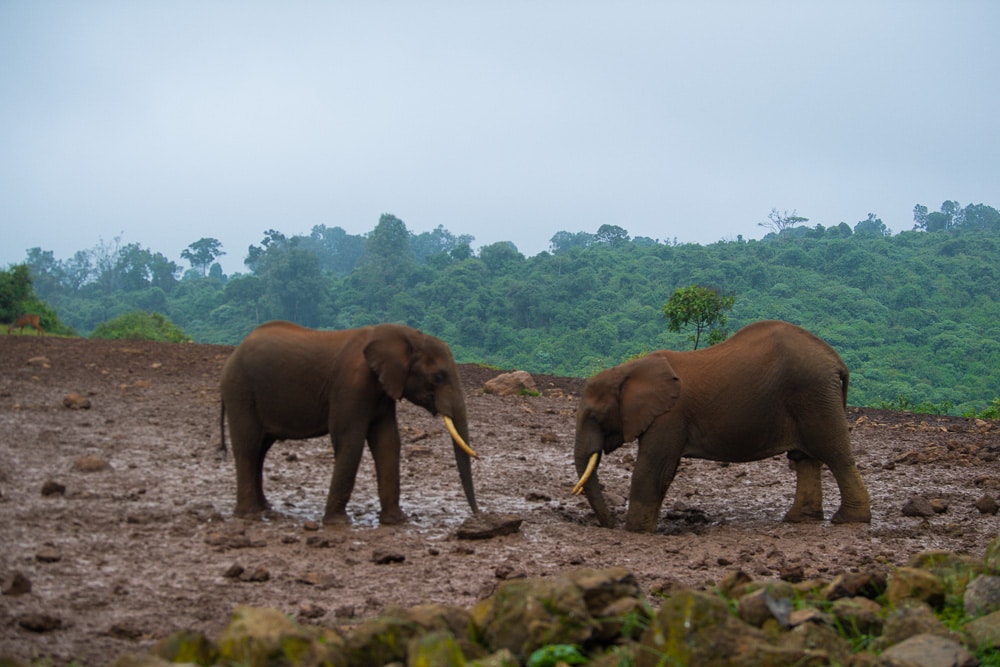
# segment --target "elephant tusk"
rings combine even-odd
[[[479,458],[475,451],[471,449],[471,448],[458,433],[451,418],[447,416],[443,416],[446,427],[456,444],[462,448],[468,455],[474,458]]]
[[[600,454],[596,452],[590,457],[587,467],[579,480],[572,490],[571,495],[579,495],[582,491],[585,484],[592,474],[596,466]]]

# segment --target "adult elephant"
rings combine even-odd
[[[870,499],[852,455],[845,413],[849,371],[830,345],[800,327],[780,321],[761,321],[745,327],[724,342],[705,349],[688,352],[659,351],[596,374],[586,383],[577,413],[575,448],[575,463],[580,479],[572,492],[584,492],[601,525],[611,528],[616,524],[602,492],[595,467],[603,455],[638,437],[638,453],[631,482],[626,528],[633,531],[654,532],[662,503],[682,456],[729,462],[748,462],[787,452],[797,472],[795,503],[784,517],[786,521],[823,520],[821,465],[829,466],[840,489],[841,505],[832,518],[833,523],[871,522]]]
[[[266,323],[252,331],[225,362],[221,377],[221,413],[222,447],[225,451],[225,423],[228,419],[237,476],[236,516],[254,516],[268,508],[262,481],[263,462],[269,449],[277,440],[310,438],[330,434],[335,454],[335,463],[323,520],[325,524],[348,523],[346,509],[367,439],[375,466],[382,524],[403,523],[407,518],[400,506],[400,438],[396,418],[396,402],[404,398],[436,415],[441,414],[453,441],[457,465],[465,495],[473,512],[477,511],[471,472],[471,458],[477,456],[467,443],[469,438],[466,408],[457,369],[449,348],[445,342],[407,326],[388,324],[338,331],[318,331],[282,321]]]

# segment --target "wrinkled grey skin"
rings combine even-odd
[[[450,416],[459,435],[469,444],[466,408],[459,377],[450,349],[444,342],[410,327],[387,324],[340,331],[317,331],[286,322],[269,322],[252,331],[228,358],[221,375],[223,449],[227,416],[237,474],[236,516],[256,516],[269,507],[263,491],[262,469],[266,454],[276,440],[313,438],[329,433],[336,456],[323,522],[329,524],[349,522],[346,511],[366,441],[374,460],[380,504],[379,522],[392,525],[408,519],[400,507],[400,439],[396,417],[396,401],[404,398],[436,415]],[[455,444],[456,461],[465,494],[473,512],[477,512],[469,456]]]
[[[786,452],[797,472],[796,495],[785,521],[823,520],[821,470],[823,463],[831,469],[840,490],[841,506],[831,519],[834,523],[871,522],[870,499],[853,458],[845,413],[849,371],[830,345],[805,330],[785,322],[765,321],[748,325],[721,344],[690,352],[660,351],[601,372],[588,380],[577,412],[575,466],[581,476],[592,455],[612,452],[623,444],[638,438],[638,453],[631,482],[626,530],[654,533],[664,497],[682,456],[729,462],[755,461]],[[601,525],[614,528],[616,522],[606,502],[596,471],[582,488]]]

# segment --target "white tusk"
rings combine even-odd
[[[475,451],[471,449],[457,431],[451,418],[447,416],[443,416],[446,427],[456,444],[460,446],[468,455],[474,458],[479,458]]]
[[[590,458],[586,469],[580,479],[572,490],[571,495],[579,495],[582,491],[585,484],[595,469],[599,456],[599,455],[596,451]]]

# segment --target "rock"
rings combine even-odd
[[[993,496],[986,494],[981,497],[976,501],[975,506],[980,513],[988,515],[996,515],[1000,509],[1000,505],[998,505],[997,501]]]
[[[994,649],[1000,649],[1000,611],[997,611],[967,623],[963,627],[964,632],[970,641],[970,645],[980,647],[990,647]]]
[[[488,539],[499,536],[512,534],[518,532],[524,519],[510,515],[493,514],[480,512],[468,517],[459,527],[457,533],[458,539],[475,540]]]
[[[582,644],[590,639],[597,629],[597,623],[590,617],[583,592],[566,575],[556,575],[551,577],[505,581],[499,585],[495,594],[475,606],[471,613],[478,634],[489,651],[508,649],[523,661],[534,651],[549,644]]]
[[[326,614],[326,609],[319,605],[311,603],[304,603],[300,605],[298,613],[299,618],[312,619],[320,618]]]
[[[889,603],[898,604],[907,599],[914,599],[922,601],[935,608],[940,608],[945,602],[945,587],[933,573],[921,569],[909,567],[901,567],[896,570],[891,578],[886,592]]]
[[[948,502],[944,499],[931,499],[930,504],[933,511],[937,514],[941,514],[946,513],[949,508]]]
[[[405,562],[406,556],[398,552],[380,549],[374,551],[371,559],[374,564],[381,565]]]
[[[910,638],[886,650],[881,656],[883,660],[893,665],[895,661],[927,667],[973,667],[979,664],[978,660],[961,646],[957,641],[931,634],[922,634]]]
[[[877,602],[864,597],[857,597],[853,598],[843,598],[836,601],[831,605],[830,612],[843,632],[850,637],[861,637],[867,635],[881,635],[883,630],[884,622],[881,616],[882,608]]]
[[[525,371],[512,371],[498,376],[486,382],[483,387],[484,393],[504,396],[517,395],[528,392],[534,393],[538,392],[537,387],[531,375]]]
[[[89,398],[79,393],[69,393],[63,399],[63,404],[66,408],[74,410],[85,410],[91,408],[91,402]]]
[[[49,480],[42,484],[41,492],[41,496],[64,495],[66,490],[66,486],[53,480]]]
[[[765,634],[731,615],[724,600],[717,596],[692,590],[681,590],[665,600],[653,621],[642,635],[636,663],[637,667],[649,667],[666,664],[674,665],[743,664],[737,657],[751,651],[751,647],[764,647]],[[795,664],[791,659],[773,664]],[[767,664],[764,659],[757,664]]]
[[[868,572],[853,573],[847,572],[839,575],[827,586],[824,595],[827,600],[832,601],[837,599],[861,596],[872,599],[876,598],[886,591],[888,583],[887,577],[883,574]]]
[[[44,563],[54,563],[62,560],[62,555],[55,547],[49,546],[44,546],[40,549],[39,549],[35,556],[36,561]]]
[[[776,580],[761,582],[761,587],[742,596],[738,599],[737,613],[740,619],[747,623],[756,627],[761,627],[768,619],[776,619],[781,627],[789,627],[789,618],[792,608],[792,599],[795,595],[795,588],[788,582]]]
[[[406,653],[409,642],[420,634],[421,626],[407,618],[392,615],[388,615],[363,622],[350,633],[346,641],[346,651],[350,656],[349,665],[385,665],[396,662],[406,664]]]
[[[223,573],[223,577],[233,579],[239,578],[245,570],[244,566],[238,563],[234,563]]]
[[[748,665],[776,664],[799,665],[857,665],[851,659],[851,644],[831,626],[819,623],[807,623],[794,627],[791,631],[780,635],[778,645],[783,649],[781,653],[765,653],[761,651],[742,655],[741,664]],[[762,655],[771,659],[771,662],[754,661],[754,659]],[[782,658],[786,662],[778,662]]]
[[[21,616],[17,619],[18,625],[23,628],[32,632],[41,633],[45,633],[61,629],[63,626],[62,620],[58,617],[43,613],[28,613]]]
[[[983,561],[984,571],[988,573],[1000,575],[1000,535],[989,543],[986,548]]]
[[[0,583],[0,593],[6,596],[15,596],[24,595],[30,593],[32,588],[30,579],[20,571],[15,571],[6,575]]]
[[[79,472],[99,472],[112,469],[110,463],[105,459],[96,455],[86,455],[76,459],[72,467]]]
[[[985,575],[973,579],[966,588],[964,593],[963,604],[965,612],[969,617],[974,617],[1000,610],[1000,576]]]
[[[239,580],[252,583],[262,583],[270,580],[270,572],[266,567],[258,566],[251,571],[242,573]]]
[[[900,605],[886,616],[882,636],[878,642],[880,646],[887,647],[897,644],[911,637],[923,634],[932,634],[940,636],[953,638],[952,634],[942,622],[934,614],[933,610],[925,603],[913,601],[907,601]]]
[[[904,505],[901,510],[902,514],[909,517],[930,517],[935,514],[933,506],[928,498],[921,496],[913,496]]]
[[[213,665],[217,663],[219,655],[218,647],[206,637],[200,633],[188,630],[181,630],[161,639],[153,648],[151,652],[169,663],[192,663],[198,665]]]
[[[344,644],[342,637],[335,630],[301,625],[279,610],[248,607],[237,607],[218,641],[220,663],[229,663],[251,665],[293,665],[347,664],[342,652]]]
[[[30,366],[46,368],[51,368],[52,365],[50,360],[44,356],[38,356],[27,359],[26,365]]]
[[[455,638],[449,634],[441,633],[431,633],[415,637],[408,642],[407,653],[407,665],[433,665],[437,667],[464,667],[466,663],[465,657]]]

